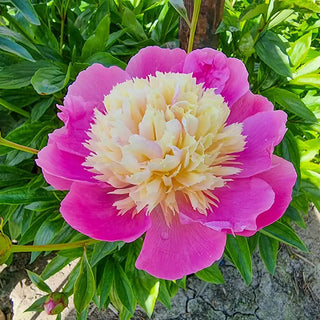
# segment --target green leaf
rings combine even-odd
[[[320,6],[313,2],[315,1],[312,0],[282,0],[281,5],[283,6],[292,7],[296,7],[306,9],[311,11],[312,12],[320,13]]]
[[[286,49],[284,44],[280,38],[276,34],[271,31],[267,31],[264,35],[260,37],[255,46],[256,52],[260,59],[278,74],[287,77],[293,77],[290,69],[290,64],[288,55],[286,53]]]
[[[29,270],[26,270],[30,279],[35,286],[41,290],[48,293],[50,293],[53,291],[50,288],[39,275],[36,274]]]
[[[0,26],[0,35],[5,37],[9,37],[13,39],[17,42],[22,43],[35,51],[39,53],[40,53],[36,46],[20,33],[14,31],[4,26]]]
[[[118,242],[100,242],[96,244],[95,243],[92,255],[90,261],[91,266],[95,266],[98,262],[117,248]]]
[[[0,99],[0,105],[9,110],[17,113],[25,117],[29,118],[30,116],[29,112],[26,111],[20,108],[5,100],[1,98]]]
[[[0,190],[0,203],[5,204],[26,204],[38,201],[43,201],[52,200],[56,199],[53,193],[54,192],[49,192],[43,189],[29,189],[25,187],[18,187],[14,188],[8,188]]]
[[[68,76],[58,67],[50,67],[42,68],[36,71],[31,80],[31,83],[38,94],[42,95],[46,95],[55,93],[59,91],[65,87],[69,80]]]
[[[289,82],[290,84],[304,86],[309,85],[318,88],[320,88],[320,74],[307,74],[300,76],[293,79]]]
[[[52,104],[54,100],[53,96],[52,98],[40,100],[39,102],[34,105],[31,111],[31,121],[35,121],[39,120]]]
[[[55,274],[68,264],[73,260],[75,260],[72,258],[64,257],[57,255],[59,256],[54,257],[46,266],[41,275],[42,279],[46,280]]]
[[[270,20],[268,26],[268,28],[269,30],[276,26],[287,19],[293,14],[295,13],[295,11],[290,9],[286,9],[281,11],[276,12]]]
[[[320,56],[318,56],[308,61],[304,64],[297,70],[296,71],[293,76],[294,78],[294,79],[300,76],[307,74],[316,72],[320,67]]]
[[[35,61],[28,51],[22,46],[11,40],[0,36],[0,49],[4,51],[8,52],[24,59],[31,61]]]
[[[296,139],[292,132],[288,129],[282,141],[276,148],[277,151],[280,151],[280,156],[293,163],[294,166],[298,176],[298,180],[297,180],[296,184],[299,183],[300,177],[301,177],[300,166],[300,154]]]
[[[50,220],[45,220],[37,232],[34,239],[34,245],[42,245],[49,244],[51,241],[55,236],[61,229],[63,224],[63,220],[60,218],[58,219]],[[42,252],[32,252],[31,254],[31,258],[30,262],[32,263],[41,253]]]
[[[163,305],[169,309],[171,309],[171,297],[165,280],[160,279],[160,285],[158,299]]]
[[[82,313],[88,306],[94,295],[95,289],[95,281],[94,276],[89,263],[88,262],[85,250],[83,256],[81,260],[80,268],[80,272],[74,286],[74,304],[77,312]]]
[[[0,165],[0,187],[3,187],[17,184],[18,183],[25,180],[29,180],[34,177],[34,174],[33,174],[28,171],[24,170],[14,167],[4,165]]]
[[[242,54],[247,57],[251,56],[255,51],[254,46],[254,41],[250,31],[248,32],[242,36],[240,41],[239,44],[239,49]]]
[[[134,274],[131,279],[133,291],[136,298],[141,307],[146,311],[149,317],[151,317],[153,312],[154,307],[159,293],[159,288],[160,284],[159,279],[155,278],[148,274],[144,271],[136,269]]]
[[[169,0],[170,4],[175,8],[178,13],[185,21],[190,28],[191,24],[191,23],[188,17],[187,11],[185,7],[184,2],[183,0]]]
[[[84,62],[89,64],[100,63],[104,65],[105,67],[109,67],[114,65],[124,69],[126,68],[126,63],[125,63],[119,59],[114,57],[109,53],[105,52],[98,52],[87,58]]]
[[[303,243],[296,234],[294,230],[290,227],[284,224],[279,221],[276,221],[271,225],[260,230],[260,233],[264,234],[277,240],[285,243],[300,249],[301,250],[305,252],[308,252],[308,250]]]
[[[293,66],[299,66],[305,58],[310,48],[312,37],[312,32],[310,32],[301,37],[296,41],[294,43],[290,49],[288,51],[288,55],[289,53],[290,60]]]
[[[110,16],[106,15],[99,23],[93,35],[90,36],[86,41],[82,49],[81,59],[85,59],[91,56],[95,53],[97,52],[104,51],[109,37],[110,25]]]
[[[0,68],[0,89],[16,89],[28,86],[31,82],[31,78],[38,69],[52,65],[49,61],[40,61],[34,62],[24,61],[15,64]]]
[[[50,294],[43,296],[35,301],[31,306],[24,311],[25,312],[40,312],[44,310],[43,306],[49,295]]]
[[[293,207],[291,206],[290,205],[286,211],[284,216],[289,218],[293,221],[299,226],[302,228],[306,229],[306,225],[304,220],[299,211]]]
[[[251,256],[246,237],[228,235],[227,238],[226,251],[229,256],[232,260],[232,261],[239,271],[247,286],[251,283],[252,279],[252,265]]]
[[[67,282],[63,289],[63,293],[64,292],[69,295],[71,295],[72,294],[74,290],[74,286],[77,279],[80,273],[80,271],[81,259],[73,269],[70,274]]]
[[[259,241],[259,251],[262,259],[268,271],[273,275],[275,271],[277,256],[278,251],[279,243],[278,241],[263,234],[260,234]]]
[[[303,190],[307,195],[309,200],[311,200],[319,211],[320,211],[320,190],[319,183],[316,184],[310,181],[309,179],[307,180],[303,179],[302,182],[301,186],[303,189]]]
[[[251,254],[252,255],[255,251],[257,247],[258,243],[259,233],[257,233],[247,238],[248,243],[250,252]]]
[[[104,267],[101,279],[98,285],[97,292],[100,297],[100,309],[105,304],[109,296],[113,282],[115,274],[115,267],[113,262],[111,259],[107,259],[105,265],[104,263]]]
[[[200,279],[204,281],[217,284],[221,284],[225,283],[223,276],[219,268],[216,264],[212,264],[211,266],[195,273],[196,276]]]
[[[251,9],[244,14],[240,19],[240,21],[250,20],[262,14],[265,16],[266,16],[268,9],[268,4],[264,3],[256,5],[254,5],[252,7],[252,9]]]
[[[133,11],[126,7],[125,6],[122,15],[122,24],[123,26],[128,28],[128,32],[132,33],[138,40],[143,40],[147,39],[147,37],[142,26],[136,18],[136,16]]]
[[[200,279],[207,282],[218,284],[223,284],[224,282],[223,276],[219,268],[216,264],[214,264],[209,267],[199,271],[194,274]]]
[[[40,22],[37,16],[37,14],[30,1],[31,0],[22,0],[24,1],[18,0],[10,0],[10,1],[16,8],[20,10],[20,11],[27,20],[31,23],[36,25],[40,25]]]
[[[131,284],[126,274],[122,268],[120,264],[117,263],[116,266],[114,283],[117,294],[121,302],[129,312],[133,314],[134,313],[134,309],[135,303],[134,294],[132,289]]]
[[[262,94],[272,101],[277,103],[282,106],[285,110],[290,112],[309,122],[317,122],[317,118],[315,116],[312,111],[310,111],[299,97],[299,96],[287,90],[278,88],[274,88],[263,92]]]

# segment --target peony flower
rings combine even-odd
[[[285,133],[286,113],[274,110],[272,105],[266,98],[250,93],[245,66],[240,60],[226,57],[223,53],[209,48],[197,50],[187,54],[181,49],[162,49],[158,47],[149,47],[142,50],[130,60],[125,71],[117,67],[108,68],[96,63],[79,74],[75,82],[70,86],[59,116],[64,123],[63,127],[54,131],[49,137],[48,145],[40,151],[37,161],[48,183],[59,190],[70,190],[61,204],[61,214],[73,228],[93,238],[105,241],[133,241],[146,233],[141,253],[136,262],[136,268],[145,270],[156,277],[172,280],[208,267],[223,255],[227,234],[249,236],[280,218],[289,204],[296,175],[292,164],[272,154],[275,146],[279,144]]]

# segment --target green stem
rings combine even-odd
[[[63,40],[64,34],[64,29],[65,17],[63,13],[61,16],[61,23],[60,38],[60,55],[62,55]]]
[[[39,150],[25,146],[9,141],[1,137],[1,134],[0,137],[0,145],[6,146],[14,149],[24,151],[29,153],[36,154],[40,151]]]
[[[193,48],[194,38],[196,30],[198,19],[200,11],[201,4],[201,0],[194,0],[194,6],[192,18],[190,30],[190,34],[189,39],[187,52],[189,53],[191,52]]]
[[[60,13],[61,15],[61,21],[60,38],[60,55],[62,55],[63,40],[64,36],[64,30],[65,22],[67,11],[69,4],[70,0],[67,0],[65,7],[64,4],[65,1],[62,1]]]
[[[55,251],[66,250],[80,247],[84,247],[100,242],[99,240],[89,239],[90,240],[86,240],[69,243],[42,245],[12,245],[11,250],[11,252],[34,252],[51,251]]]

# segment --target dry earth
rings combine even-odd
[[[281,245],[275,275],[271,276],[266,270],[259,256],[255,255],[253,261],[253,281],[251,285],[246,287],[238,272],[231,264],[226,263],[220,267],[226,281],[225,285],[218,285],[206,284],[193,277],[188,278],[186,291],[180,290],[172,302],[172,307],[170,311],[159,303],[156,307],[152,319],[157,320],[238,320],[245,319],[252,320],[256,319],[265,320],[320,320],[320,227],[320,216],[313,208],[306,219],[308,227],[306,231],[299,228],[298,232],[310,251],[310,253],[306,254]],[[38,273],[44,268],[47,259],[38,259],[34,264],[28,265],[28,254],[20,254],[15,256],[14,262],[11,266],[3,268],[0,277],[0,308],[9,315],[7,320],[11,317],[9,313],[13,311],[13,320],[48,320],[56,318],[43,313],[24,313],[23,311],[43,294],[31,284],[26,275],[26,268]],[[92,320],[114,320],[119,319],[113,310],[105,310],[99,311],[92,305],[87,319]],[[54,289],[61,287],[73,266],[69,266],[47,282]],[[62,320],[76,320],[75,312],[71,301],[68,309],[64,310]],[[138,309],[133,320],[149,319],[142,311]]]

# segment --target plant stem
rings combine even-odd
[[[69,243],[54,244],[44,245],[12,245],[11,250],[11,252],[36,252],[49,251],[53,251],[66,250],[80,247],[84,247],[90,245],[100,242],[99,240],[89,239],[90,240],[86,240]]]
[[[29,147],[18,144],[7,140],[1,137],[1,134],[0,137],[0,145],[1,145],[13,148],[14,149],[24,151],[29,153],[36,154],[40,151],[39,150]]]
[[[193,48],[194,38],[196,30],[198,19],[200,11],[201,4],[201,0],[194,0],[194,6],[192,18],[190,30],[190,34],[189,39],[187,52],[189,53],[191,52]]]
[[[64,30],[65,22],[67,11],[69,4],[70,0],[67,0],[67,2],[65,6],[64,7],[64,3],[65,1],[63,0],[61,6],[60,15],[61,13],[61,21],[60,38],[60,43],[59,47],[60,51],[60,55],[62,55],[63,40],[64,36]]]

